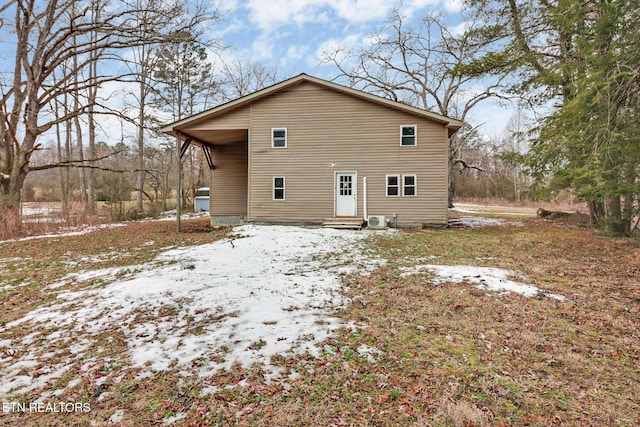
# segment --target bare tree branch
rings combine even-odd
[[[336,79],[346,79],[350,85],[384,97],[465,121],[470,111],[489,98],[510,99],[503,83],[506,76],[496,76],[488,85],[483,81],[484,90],[477,91],[477,77],[456,71],[468,62],[483,55],[484,45],[474,43],[469,31],[459,35],[452,34],[438,16],[426,16],[416,28],[407,28],[402,13],[398,9],[391,12],[384,28],[371,38],[371,43],[357,52],[351,52],[341,47],[331,52],[325,52],[325,62],[331,63],[337,67],[339,74]],[[449,159],[450,171],[454,165],[462,165],[464,169],[482,169],[471,165],[461,157],[462,148],[475,133],[473,126],[466,126],[449,140]],[[450,175],[451,186],[449,191],[450,203],[453,193],[454,175]],[[468,28],[475,27],[473,21]]]
[[[462,165],[462,167],[459,172],[462,174],[462,172],[466,169],[473,169],[477,170],[481,172],[485,172],[486,171],[482,168],[478,166],[474,165],[470,165],[465,161],[462,159],[457,159],[452,161],[453,164],[458,164]]]
[[[93,116],[96,105],[95,88],[103,83],[136,80],[132,72],[99,76],[95,73],[86,74],[97,61],[110,61],[119,56],[119,52],[136,47],[175,42],[176,35],[192,34],[195,38],[204,31],[202,23],[218,17],[217,11],[208,11],[206,2],[187,5],[181,0],[121,0],[106,7],[103,0],[92,0],[83,4],[73,0],[46,1],[10,0],[0,4],[0,25],[11,26],[14,66],[12,83],[1,89],[0,102],[0,172],[11,177],[0,184],[0,193],[19,201],[22,186],[28,172],[41,166],[29,167],[31,156],[38,147],[38,139],[45,133],[59,125],[86,115]],[[57,105],[68,102],[67,108],[59,109]]]

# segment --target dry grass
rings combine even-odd
[[[68,207],[68,211],[63,213],[59,203],[32,203],[24,204],[22,209],[18,206],[4,202],[0,202],[0,241],[57,232],[61,229],[66,229],[90,224],[94,224],[104,221],[101,218],[87,215],[83,207],[80,203],[71,203]],[[38,213],[38,208],[43,211]],[[27,212],[20,212],[25,209]]]
[[[414,231],[372,238],[369,251],[389,261],[368,276],[345,276],[345,291],[354,302],[336,315],[362,326],[344,330],[324,343],[323,356],[274,357],[272,363],[282,368],[285,380],[267,383],[261,366],[212,373],[205,379],[174,368],[144,379],[126,365],[126,343],[117,330],[103,333],[95,347],[97,367],[84,373],[78,367],[51,388],[65,389],[59,400],[91,402],[91,414],[0,415],[0,425],[107,425],[115,410],[125,410],[120,426],[158,425],[178,413],[187,415],[175,425],[240,425],[255,426],[346,425],[369,426],[466,426],[639,425],[640,405],[640,241],[608,238],[587,230],[530,219],[523,227]],[[88,266],[67,264],[85,254],[95,255],[93,266],[145,262],[164,248],[174,245],[205,243],[221,236],[210,232],[174,234],[172,222],[162,223],[139,223],[86,236],[43,241],[39,244],[16,242],[0,246],[0,258],[19,258],[9,271],[0,271],[0,281],[5,287],[0,308],[3,322],[15,319],[52,297],[41,292],[42,288],[70,271]],[[567,297],[567,301],[487,293],[469,285],[433,284],[428,276],[402,276],[400,267],[418,264],[420,258],[433,257],[428,263],[463,264],[509,268],[523,272],[526,282]],[[96,379],[105,375],[113,379],[100,390],[96,389]],[[206,231],[206,224],[195,222],[190,225],[194,231]],[[116,252],[127,256],[99,258],[101,254]],[[74,388],[64,386],[77,378],[83,379]],[[15,400],[29,401],[33,396],[15,396]],[[364,353],[363,348],[375,348],[380,352]]]
[[[22,227],[20,212],[18,207],[2,201],[0,199],[0,240],[4,240],[19,235]]]

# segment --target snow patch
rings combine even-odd
[[[490,291],[501,292],[514,292],[527,297],[545,296],[562,301],[566,299],[564,296],[545,292],[535,286],[511,280],[508,278],[521,275],[511,270],[489,267],[481,267],[461,265],[447,266],[449,265],[418,265],[413,267],[409,267],[401,268],[404,272],[400,275],[404,277],[410,275],[421,274],[425,271],[436,275],[432,282],[437,284],[449,282],[458,283],[473,283],[478,288]]]
[[[524,226],[524,223],[517,221],[509,221],[504,219],[496,218],[474,217],[459,217],[459,223],[467,227],[472,228],[493,227],[504,226],[508,225],[521,227]]]
[[[108,421],[110,423],[116,424],[121,422],[124,417],[125,411],[121,409],[117,409],[111,416]]]
[[[248,367],[255,363],[263,364],[275,379],[280,371],[270,365],[271,356],[303,353],[320,354],[316,346],[344,324],[330,313],[348,302],[342,297],[340,275],[367,266],[360,241],[372,232],[273,226],[246,225],[236,228],[229,238],[205,245],[170,250],[161,254],[152,262],[140,265],[123,275],[122,269],[102,269],[72,275],[49,287],[58,288],[71,280],[79,282],[101,278],[102,284],[78,291],[61,291],[52,305],[33,310],[22,318],[7,324],[0,332],[28,322],[36,332],[21,343],[27,348],[13,357],[0,360],[0,377],[14,379],[0,386],[0,394],[33,390],[68,369],[77,360],[85,360],[94,343],[92,335],[111,330],[121,330],[127,341],[131,366],[148,371],[157,371],[174,367],[206,377],[221,369],[230,369],[235,362]],[[71,338],[78,344],[72,348],[73,356],[61,358],[66,363],[53,366],[51,374],[41,375],[19,364],[29,361],[32,367],[42,362],[40,343],[46,342],[49,349],[61,345]],[[27,373],[18,378],[18,372]]]
[[[166,418],[165,418],[163,422],[166,425],[170,425],[176,423],[176,422],[186,418],[187,416],[184,412],[179,412],[174,415]]]
[[[375,363],[383,356],[383,351],[371,346],[365,344],[361,344],[357,349],[358,354],[370,363]]]
[[[77,236],[87,234],[104,229],[110,229],[127,225],[123,223],[113,223],[111,224],[103,224],[92,226],[85,225],[77,227],[69,227],[63,228],[60,232],[50,233],[39,235],[24,237],[23,238],[0,241],[0,243],[19,241],[26,241],[47,238],[57,238],[71,236]]]

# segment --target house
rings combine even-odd
[[[304,74],[290,79],[164,127],[161,131],[180,138],[184,150],[190,143],[202,146],[211,168],[210,197],[210,213],[213,226],[249,222],[316,223],[329,222],[333,219],[355,219],[361,223],[368,216],[383,216],[400,226],[446,225],[448,220],[448,138],[462,126],[462,122]]]

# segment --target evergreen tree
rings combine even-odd
[[[574,188],[576,195],[587,201],[593,221],[607,226],[614,232],[628,232],[640,192],[640,143],[638,129],[640,74],[640,14],[635,6],[627,2],[604,0],[589,0],[582,2],[563,0],[552,2],[539,0],[531,2],[470,0],[469,5],[474,8],[474,13],[487,18],[487,24],[475,35],[485,43],[489,42],[494,46],[486,55],[465,65],[464,72],[473,73],[478,69],[511,74],[513,92],[532,102],[554,104],[553,111],[540,124],[538,138],[534,141],[530,155],[531,165],[538,179],[549,183],[552,188]]]

